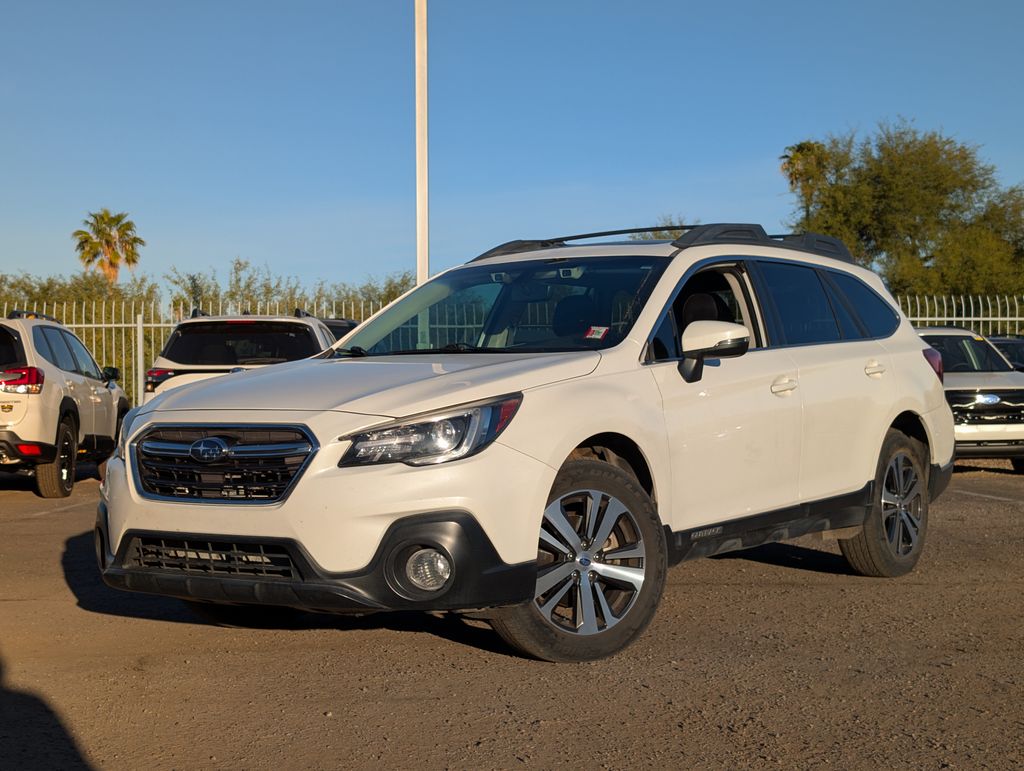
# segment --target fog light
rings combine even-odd
[[[406,564],[406,576],[415,587],[425,591],[437,591],[445,585],[451,575],[451,563],[445,555],[433,548],[421,548],[413,553],[409,558]]]

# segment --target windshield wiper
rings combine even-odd
[[[332,349],[333,353],[332,357],[338,357],[342,355],[347,355],[353,357],[365,357],[369,355],[366,349],[365,349],[360,346],[353,346],[349,348],[336,348]]]

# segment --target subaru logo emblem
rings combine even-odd
[[[989,406],[998,404],[1001,402],[1001,398],[995,394],[978,394],[976,397],[976,403]]]
[[[228,452],[228,445],[224,440],[218,437],[208,437],[195,442],[190,446],[189,453],[190,457],[196,461],[204,463],[210,463],[222,459]]]

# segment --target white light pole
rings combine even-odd
[[[429,217],[428,194],[427,65],[427,0],[415,0],[415,75],[416,145],[416,183],[417,285],[424,283],[429,275]]]

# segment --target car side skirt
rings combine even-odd
[[[756,547],[764,544],[792,539],[808,534],[858,526],[862,526],[872,506],[874,487],[873,480],[857,491],[839,496],[746,517],[677,532],[666,531],[669,548],[669,564],[675,564],[687,560]]]

